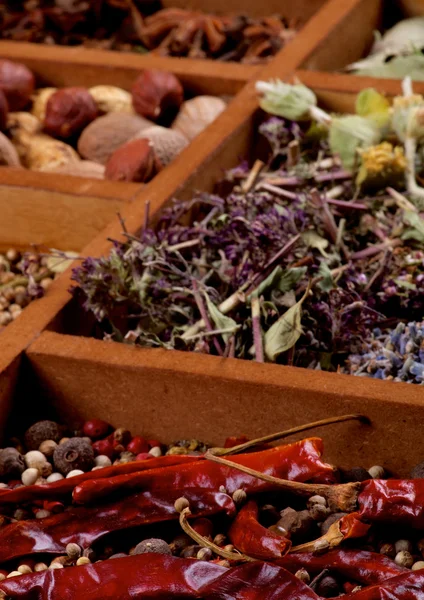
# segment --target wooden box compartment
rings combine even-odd
[[[63,386],[79,385],[81,379],[86,378],[86,390],[78,401],[78,411],[91,410],[99,401],[102,410],[110,411],[131,423],[136,417],[137,406],[133,407],[133,398],[142,393],[143,418],[160,420],[158,435],[168,436],[168,429],[177,418],[173,402],[178,405],[178,414],[186,415],[178,421],[179,433],[183,436],[182,421],[190,430],[183,435],[196,436],[209,424],[219,434],[229,433],[234,424],[240,423],[239,429],[250,435],[264,433],[286,418],[301,422],[305,410],[311,410],[317,419],[323,410],[342,412],[360,410],[374,401],[387,402],[387,414],[398,415],[399,405],[408,404],[419,410],[424,406],[424,392],[422,386],[386,382],[270,364],[258,364],[252,361],[228,359],[171,350],[144,349],[83,337],[91,331],[92,323],[66,292],[71,283],[69,270],[55,284],[56,291],[27,309],[42,315],[48,329],[27,351],[31,360],[39,360],[39,352],[49,355],[48,379],[62,399]],[[224,170],[236,165],[242,156],[250,158],[256,141],[254,125],[259,117],[253,89],[234,101],[225,118],[238,115],[239,121],[230,135],[195,169],[187,169],[184,181],[177,179],[183,175],[176,164],[172,180],[160,176],[148,194],[141,193],[126,222],[129,233],[136,233],[143,221],[144,210],[142,202],[144,196],[152,202],[151,208],[153,219],[173,196],[189,199],[195,189],[210,190]],[[114,374],[104,378],[104,385],[112,394],[101,393],[95,385],[90,393],[89,381],[97,378],[97,369],[101,370],[103,362],[115,366],[118,372],[122,361],[129,362],[118,379],[125,390],[125,379],[136,370],[140,372],[139,391],[134,387],[130,394],[122,393],[112,401]],[[335,93],[315,89],[324,108],[341,112],[353,110],[356,94],[351,92]],[[108,252],[111,246],[106,237],[118,238],[121,224],[115,222],[84,250],[84,255],[99,256]],[[67,361],[74,361],[73,374],[67,379],[62,370]],[[255,391],[245,407],[245,387],[250,384]],[[385,423],[376,438],[383,435],[385,446],[395,442],[382,433],[388,422],[384,418]],[[223,400],[227,386],[232,408]],[[188,393],[187,377],[193,387]],[[221,127],[219,118],[212,129]],[[254,411],[262,411],[249,421]],[[400,81],[399,88],[387,92],[400,93]],[[396,423],[401,426],[401,418],[396,416]],[[181,382],[181,391],[174,391]],[[219,388],[219,393],[214,391],[215,383]],[[155,386],[150,393],[150,385]]]
[[[98,180],[51,173],[0,167],[0,246],[20,246],[30,243],[64,249],[80,250],[117,215],[123,206],[132,202],[142,187],[140,184]],[[34,73],[39,87],[50,86],[91,86],[99,84],[108,84],[129,89],[140,71],[145,68],[154,68],[173,71],[182,81],[188,97],[200,94],[222,95],[231,96],[238,92],[257,68],[235,69],[231,67],[223,73],[218,73],[213,64],[206,71],[193,64],[188,69],[166,59],[129,56],[125,58],[115,53],[111,57],[118,60],[107,62],[103,52],[58,47],[53,50],[49,47],[0,41],[0,56],[26,64]],[[68,246],[64,247],[63,238],[67,240]]]
[[[242,434],[255,437],[330,416],[357,412],[371,418],[371,427],[352,422],[315,430],[308,435],[323,436],[325,444],[324,457],[335,464],[348,466],[381,464],[398,476],[407,476],[412,466],[422,461],[422,450],[419,443],[424,407],[421,397],[410,386],[392,387],[392,393],[388,393],[379,386],[362,380],[352,387],[347,376],[332,377],[324,373],[310,372],[307,377],[300,370],[269,365],[252,364],[232,359],[210,361],[207,357],[163,351],[134,350],[123,345],[111,346],[95,340],[68,337],[46,331],[28,350],[11,394],[14,409],[7,426],[7,432],[21,431],[30,423],[50,415],[68,424],[78,424],[87,419],[98,417],[141,434],[170,443],[175,440],[196,438],[221,446],[226,436]],[[3,422],[7,413],[2,409]]]
[[[339,71],[349,64],[367,56],[374,41],[375,31],[384,31],[392,27],[400,20],[412,17],[424,15],[424,2],[420,0],[371,0],[363,4],[359,3],[351,12],[347,19],[340,21],[333,30],[328,38],[323,39],[321,43],[309,57],[302,63],[301,68],[328,71]],[[349,36],[350,42],[346,43],[346,36]],[[356,36],[352,44],[352,35]]]

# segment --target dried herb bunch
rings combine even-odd
[[[272,110],[269,93],[261,101],[262,106],[287,118],[273,117],[261,125],[260,132],[273,148],[267,165],[257,160],[252,170],[245,163],[228,172],[219,189],[225,193],[199,194],[188,203],[177,202],[164,211],[156,230],[145,228],[139,237],[126,236],[126,242],[116,242],[110,255],[99,259],[88,258],[74,273],[86,310],[91,311],[102,324],[106,337],[149,347],[172,348],[328,370],[337,370],[418,383],[423,381],[422,327],[411,324],[401,330],[401,345],[375,341],[400,323],[423,319],[424,265],[424,221],[419,209],[420,189],[406,166],[409,159],[384,120],[385,135],[365,137],[366,128],[381,132],[382,109],[372,115],[329,116],[314,105],[312,92],[301,86],[288,86],[279,90],[278,110]],[[371,110],[377,99],[376,92],[366,90],[358,100],[358,111]],[[370,351],[385,354],[384,366],[362,357]],[[413,193],[400,193],[416,185],[417,205]],[[296,112],[310,115],[302,120]]]
[[[264,62],[277,53],[296,33],[295,24],[287,22],[283,17],[276,15],[260,18],[251,18],[244,15],[221,16],[179,8],[162,9],[161,3],[154,0],[98,0],[90,2],[82,0],[27,0],[2,3],[0,10],[0,30],[2,38],[23,41],[70,45],[80,45],[125,51],[152,52],[168,56],[183,56],[193,58],[209,58],[250,63]]]

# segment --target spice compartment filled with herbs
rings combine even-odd
[[[254,122],[250,148],[256,156],[231,167],[210,191],[183,190],[185,200],[177,200],[146,222],[138,236],[123,233],[123,241],[115,241],[109,256],[87,258],[73,272],[76,319],[68,320],[67,333],[76,333],[84,311],[98,324],[92,331],[98,338],[153,349],[160,348],[292,366],[353,376],[419,384],[423,382],[422,232],[423,190],[420,184],[420,117],[424,100],[405,81],[404,94],[391,101],[372,89],[363,90],[356,99],[355,114],[334,114],[317,106],[317,97],[308,87],[275,81],[256,83],[263,112]]]
[[[33,2],[6,2],[2,8],[0,34],[2,38],[19,42],[30,42],[52,46],[61,45],[100,49],[179,58],[216,60],[222,63],[235,62],[246,64],[261,64],[269,61],[294,38],[301,27],[325,5],[326,0],[303,0],[295,3],[270,0],[260,4],[253,2],[232,2],[230,6],[224,2],[199,1],[188,5],[183,2],[137,1],[106,1],[94,3],[85,2],[74,4],[44,0]]]

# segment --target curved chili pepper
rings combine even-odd
[[[201,460],[195,463],[174,467],[164,470],[153,470],[103,479],[86,481],[74,489],[73,500],[80,505],[102,499],[114,493],[133,492],[139,490],[169,490],[174,488],[197,487],[207,489],[218,489],[221,485],[231,494],[241,488],[248,493],[280,489],[274,485],[239,471],[229,466],[215,463],[205,460]],[[303,482],[320,475],[325,475],[333,470],[332,466],[320,460],[323,447],[322,439],[310,438],[288,445],[275,447],[264,451],[234,456],[231,461],[273,476]]]
[[[319,598],[311,588],[283,568],[268,563],[256,562],[251,562],[231,569],[211,584],[202,589],[202,600],[308,600],[319,600]]]
[[[360,591],[343,596],[343,600],[424,600],[424,569],[417,571],[409,571],[406,573],[389,579],[383,583],[375,586],[368,587]]]
[[[195,462],[202,458],[201,456],[179,455],[169,455],[141,461],[136,461],[115,465],[94,471],[90,471],[71,478],[66,478],[56,482],[41,485],[21,486],[12,490],[5,489],[0,490],[0,505],[17,504],[34,501],[38,499],[43,499],[54,500],[61,499],[71,494],[76,485],[93,478],[98,479],[107,478],[123,474],[128,474],[158,468],[165,468],[170,466],[183,465],[191,462]]]
[[[0,590],[12,598],[19,598],[23,600],[73,600],[77,599],[92,600],[137,600],[141,599],[170,600],[185,600],[199,598],[199,590],[211,584],[226,572],[226,568],[212,563],[149,553],[130,557],[113,559],[79,567],[43,571],[5,580],[0,583]]]
[[[424,479],[416,479],[412,480],[371,480],[363,482],[360,493],[358,497],[358,502],[361,517],[372,522],[394,522],[402,526],[410,526],[416,529],[424,529]]]
[[[0,528],[0,563],[15,558],[38,553],[65,553],[67,543],[74,542],[84,549],[89,547],[97,540],[109,533],[139,526],[176,519],[179,515],[174,507],[174,502],[183,495],[187,498],[194,510],[194,517],[210,515],[223,512],[231,516],[235,511],[235,506],[231,498],[226,494],[204,490],[180,490],[170,489],[165,492],[144,492],[126,498],[120,501],[99,507],[76,507],[59,514],[42,519],[37,519],[15,522]]]
[[[258,507],[256,501],[250,500],[240,511],[229,529],[228,536],[231,542],[237,550],[253,558],[264,560],[272,560],[285,555],[289,550],[291,546],[291,542],[286,538],[276,534],[262,526],[258,521]]]
[[[304,553],[306,554],[289,554],[274,562],[292,572],[304,568],[312,575],[318,574],[325,569],[329,569],[332,573],[341,575],[346,578],[365,585],[378,584],[383,582],[390,578],[410,571],[403,567],[398,566],[393,560],[383,555],[371,552],[356,550],[348,550],[336,549],[324,554]]]

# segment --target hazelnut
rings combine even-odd
[[[60,425],[53,421],[46,420],[42,420],[31,426],[26,432],[24,437],[26,446],[30,450],[38,450],[41,443],[47,440],[52,440],[58,443],[63,434],[63,429]]]
[[[178,79],[171,73],[165,71],[153,70],[145,70],[139,76],[134,83],[132,89],[133,106],[136,112],[140,115],[156,122],[161,121],[170,122],[176,115],[184,99],[184,91],[182,86]]]
[[[78,142],[78,151],[81,156],[87,160],[102,164],[106,164],[111,155],[121,146],[133,138],[138,132],[152,126],[153,123],[137,115],[132,115],[124,113],[110,113],[96,119],[86,127],[80,136]]]
[[[10,447],[0,450],[0,476],[6,479],[21,477],[22,474],[25,470],[25,466],[24,459],[17,449]]]
[[[16,111],[24,109],[29,102],[34,90],[35,84],[35,78],[31,71],[24,65],[20,63],[10,61],[5,59],[0,59],[0,88],[4,93],[11,111]]]
[[[68,474],[74,470],[89,471],[94,465],[94,452],[92,446],[88,443],[80,438],[75,437],[70,439],[66,442],[57,446],[54,451],[53,458],[54,464],[57,470],[64,474]]]
[[[64,138],[68,138],[81,132],[89,123],[95,119],[98,113],[97,106],[93,98],[85,88],[73,87],[69,87],[57,91],[51,95],[47,102],[44,121],[44,128],[46,132],[54,137]]]
[[[106,165],[105,178],[111,180],[133,182],[146,182],[153,178],[159,169],[158,161],[157,161],[151,144],[148,140],[142,139],[138,139],[126,143],[115,151],[109,159]]]
[[[154,538],[150,538],[152,539],[147,539],[141,542],[136,546],[134,550],[134,554],[154,553],[171,555],[172,554],[170,546],[163,540]]]

